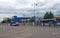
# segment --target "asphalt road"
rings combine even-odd
[[[60,28],[55,28],[51,27],[53,28],[49,27],[39,27],[41,28],[37,27],[33,28],[36,29],[32,31],[34,31],[31,36],[25,37],[22,38],[60,38]]]
[[[1,24],[0,27],[0,38],[60,38],[60,27],[41,27],[39,26],[40,27],[34,26],[28,26],[30,25],[24,26],[10,26],[7,24]]]

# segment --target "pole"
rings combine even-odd
[[[35,22],[33,22],[33,26],[34,26],[36,21],[35,18],[35,2],[34,5],[34,18]]]
[[[34,17],[35,15],[35,2],[34,4]]]
[[[25,23],[24,18],[23,21],[24,27],[25,25]],[[25,17],[25,14],[23,14],[23,18]]]

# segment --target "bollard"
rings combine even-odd
[[[42,28],[44,26],[42,22]]]
[[[35,25],[33,21],[33,27]]]

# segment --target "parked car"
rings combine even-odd
[[[49,26],[49,24],[50,23],[46,22],[42,24],[45,26]]]
[[[10,24],[12,26],[19,26],[19,22],[17,22],[11,21]]]
[[[44,21],[46,20],[42,21],[41,20],[41,24],[43,24],[43,26],[49,26],[49,21]]]
[[[49,26],[56,26],[56,22],[54,21],[50,21],[49,24]]]
[[[60,26],[60,22],[56,22],[56,25],[59,26]]]
[[[55,20],[51,19],[47,20],[46,19],[40,22],[44,23],[43,24],[43,26],[56,26],[56,24]]]

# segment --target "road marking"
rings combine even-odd
[[[15,38],[19,38],[28,37],[32,35],[33,34],[30,34],[26,35],[17,37]]]
[[[54,35],[60,34],[60,33],[51,33]]]

